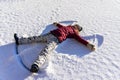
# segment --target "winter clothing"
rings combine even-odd
[[[18,41],[19,44],[26,44],[36,42],[40,42],[47,43],[47,44],[41,52],[40,52],[38,57],[34,62],[31,67],[30,71],[33,72],[38,72],[38,71],[41,67],[41,66],[45,64],[45,63],[48,59],[48,57],[53,49],[55,48],[58,43],[59,43],[57,38],[53,35],[50,33],[47,34],[39,36],[35,36],[26,38],[19,38]]]
[[[47,43],[47,44],[44,49],[40,52],[38,57],[31,66],[31,67],[30,71],[33,72],[38,72],[38,70],[42,67],[40,66],[44,65],[47,60],[49,55],[51,52],[56,46],[58,44],[62,42],[68,38],[73,38],[77,40],[79,42],[85,45],[86,46],[88,46],[89,43],[85,40],[81,38],[77,32],[73,27],[74,26],[64,26],[60,24],[55,25],[59,28],[51,31],[49,31],[51,32],[43,35],[37,36],[35,36],[26,38],[22,38],[16,39],[19,41],[16,41],[18,45],[19,44],[26,44],[35,42],[39,43],[40,42]]]
[[[34,64],[31,66],[30,72],[38,72],[39,70],[39,69],[38,65]]]
[[[80,37],[78,33],[77,33],[73,27],[74,26],[64,26],[60,24],[55,25],[58,26],[58,29],[56,29],[50,32],[55,36],[56,36],[60,43],[67,39],[68,38],[73,38],[80,42],[81,43],[87,46],[88,42]]]

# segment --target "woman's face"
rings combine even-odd
[[[79,33],[78,26],[73,26],[76,32]]]

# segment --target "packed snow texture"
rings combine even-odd
[[[118,0],[0,0],[0,80],[119,80],[120,78],[120,22],[120,1]],[[57,46],[55,50],[53,50],[52,54],[51,54],[48,66],[46,67],[38,73],[33,74],[26,70],[21,64],[15,51],[15,45],[14,41],[13,34],[16,33],[21,37],[24,35],[32,36],[46,33],[53,29],[57,28],[51,24],[54,22],[60,22],[65,25],[67,25],[71,24],[76,21],[78,21],[77,23],[83,27],[83,31],[80,34],[83,38],[89,41],[94,44],[95,44],[97,49],[93,52],[92,52],[84,46],[76,41],[72,39],[68,39],[62,43]],[[33,59],[35,59],[44,46],[44,44],[40,43],[38,44],[21,45],[19,46],[20,54],[25,64],[29,66],[32,64]]]

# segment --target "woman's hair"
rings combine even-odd
[[[80,25],[76,24],[72,25],[80,31],[78,32],[82,31],[82,27]]]

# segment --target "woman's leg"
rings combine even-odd
[[[58,42],[57,38],[52,35],[49,35],[47,44],[44,48],[40,53],[38,57],[33,64],[32,63],[31,70],[29,71],[34,72],[38,72],[38,71],[45,63],[48,59],[50,54],[51,52],[52,54],[52,51],[56,46],[58,43]]]
[[[25,38],[26,37],[18,38],[18,44],[22,44],[35,43],[43,42],[43,43],[47,42],[47,37],[49,34],[50,33],[38,36],[34,36]]]

